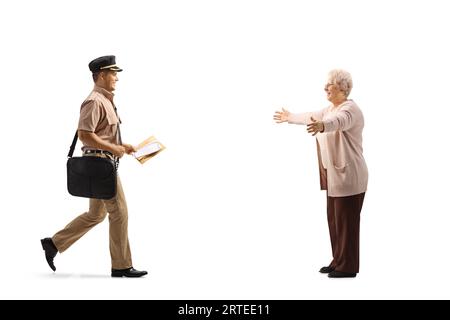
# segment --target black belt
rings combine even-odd
[[[116,158],[111,152],[103,150],[95,150],[87,149],[89,150],[84,150],[84,154],[104,154],[109,156],[115,159]]]

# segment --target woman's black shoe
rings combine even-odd
[[[326,267],[322,267],[319,271],[321,273],[322,273],[326,274],[331,272],[335,270],[333,267],[327,266]]]
[[[356,273],[350,273],[337,271],[333,271],[328,274],[328,277],[333,278],[352,278],[356,277]]]

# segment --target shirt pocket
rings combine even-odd
[[[108,125],[113,126],[115,126],[120,122],[117,116],[114,112],[107,112],[106,117],[106,118]]]
[[[113,143],[118,144],[120,143],[120,140],[118,136],[118,126],[120,122],[119,118],[117,116],[114,111],[115,110],[108,110],[107,108],[106,117],[107,125],[105,129],[105,135],[108,136],[108,140]]]

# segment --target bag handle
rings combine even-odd
[[[73,155],[76,145],[78,138],[78,130],[76,130],[68,155],[68,156],[70,159]],[[117,109],[114,105],[114,110],[119,121],[117,125],[118,126],[117,131],[119,139],[119,145],[122,145],[122,142],[120,128],[120,118],[118,117],[117,110]]]

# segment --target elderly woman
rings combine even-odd
[[[293,114],[284,109],[275,112],[274,119],[277,123],[286,122],[296,124],[307,125],[307,131],[316,137],[320,174],[320,184],[322,190],[327,190],[327,212],[333,259],[329,265],[320,269],[320,273],[327,273],[329,278],[355,277],[359,270],[359,245],[360,215],[367,186],[368,178],[368,172],[363,155],[362,140],[362,133],[364,125],[364,119],[361,111],[354,101],[347,99],[353,86],[351,75],[343,70],[332,70],[328,76],[328,81],[324,89],[331,104],[325,109],[315,112]]]

